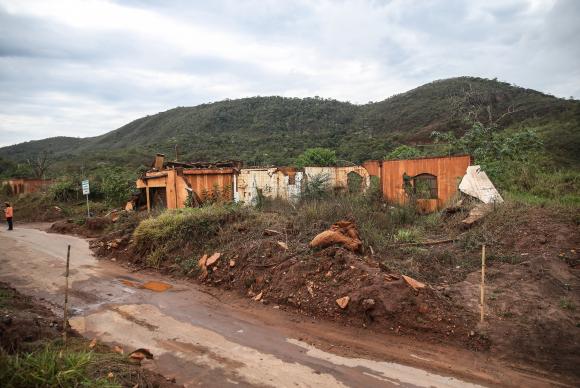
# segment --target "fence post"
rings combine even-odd
[[[481,274],[480,297],[480,322],[483,323],[484,321],[484,305],[485,285],[485,274],[486,262],[485,264],[486,256],[485,251],[486,247],[484,243],[482,246],[481,261]]]
[[[63,326],[63,339],[66,348],[67,342],[67,335],[68,313],[68,300],[69,278],[70,252],[71,247],[69,243],[67,251],[66,265],[65,278],[65,296],[64,303]]]

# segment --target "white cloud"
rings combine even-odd
[[[316,95],[361,103],[380,100],[432,80],[461,75],[493,77],[561,96],[580,95],[580,52],[573,42],[579,32],[579,3],[572,1],[541,0],[413,1],[409,0],[379,1],[239,1],[227,0],[195,3],[176,1],[141,2],[137,0],[128,2],[55,0],[0,0],[0,137],[3,143],[59,135],[84,136],[104,133],[138,117],[178,106],[189,106],[220,99],[259,95],[310,96]]]

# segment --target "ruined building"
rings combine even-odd
[[[337,193],[349,191],[358,191],[363,192],[369,188],[373,179],[377,183],[385,199],[400,204],[413,200],[422,211],[429,212],[442,208],[457,194],[459,184],[470,164],[470,156],[431,157],[405,160],[369,161],[360,166],[338,167],[307,167],[303,168],[287,167],[255,168],[242,168],[242,163],[238,161],[211,163],[196,163],[166,162],[164,155],[158,154],[151,169],[137,180],[137,187],[141,193],[128,204],[128,208],[182,208],[188,206],[198,206],[209,200],[220,200],[241,202],[253,206],[262,198],[275,198],[292,202],[299,199],[307,183],[317,179],[322,179],[328,187]]]

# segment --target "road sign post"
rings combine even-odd
[[[90,217],[89,197],[90,190],[89,185],[89,180],[83,180],[82,183],[82,187],[83,195],[87,196],[86,197],[87,203],[87,217]]]

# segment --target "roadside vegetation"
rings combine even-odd
[[[69,330],[69,337],[66,347],[62,339],[62,321],[49,310],[17,292],[5,284],[0,282],[0,310],[2,317],[0,324],[0,385],[4,388],[53,387],[141,387],[148,388],[173,386],[164,378],[141,368],[139,364],[105,346],[82,338]]]

